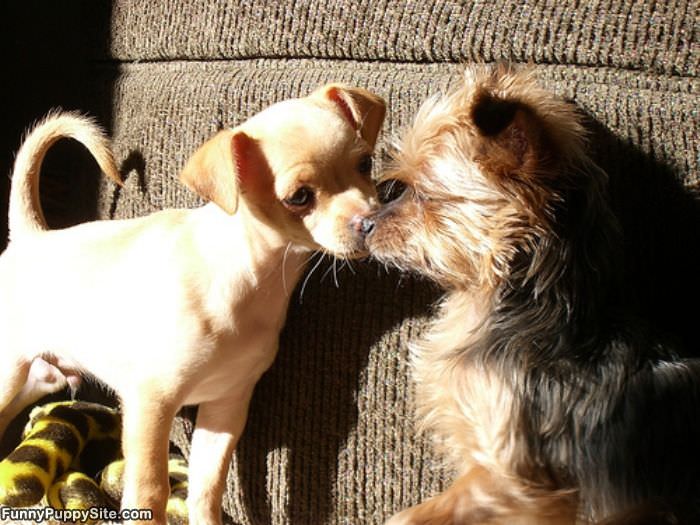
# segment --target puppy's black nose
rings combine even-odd
[[[356,215],[351,219],[350,223],[353,230],[363,237],[366,237],[374,228],[375,224],[373,220],[367,217]]]
[[[368,235],[372,232],[375,226],[375,224],[374,220],[366,217],[362,219],[360,226],[360,231],[365,238]]]

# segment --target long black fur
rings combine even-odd
[[[508,279],[501,286],[482,339],[464,357],[498,372],[515,396],[513,417],[518,420],[521,455],[516,471],[526,476],[535,471],[542,477],[530,481],[544,487],[570,488],[578,491],[584,516],[595,519],[616,514],[622,522],[653,523],[700,523],[700,360],[683,360],[670,348],[654,339],[652,327],[631,316],[621,292],[621,235],[604,194],[604,175],[590,165],[572,188],[568,188],[556,214],[556,228],[537,239],[535,248],[524,247],[514,262]],[[630,512],[638,515],[631,522]]]

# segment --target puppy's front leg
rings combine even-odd
[[[15,360],[7,360],[0,370],[0,438],[2,437],[6,428],[12,420],[24,407],[18,407],[14,399],[19,395],[26,380],[30,369],[30,362],[19,358]],[[0,345],[6,344],[4,340],[1,340]]]
[[[177,404],[158,395],[150,389],[142,388],[138,396],[123,398],[123,449],[125,458],[124,489],[122,500],[122,509],[136,510],[149,509],[153,512],[153,521],[131,520],[124,523],[152,523],[160,525],[166,525],[166,506],[169,493],[168,466],[169,435],[173,419],[177,409]]]
[[[249,404],[253,387],[239,395],[211,402],[204,403],[199,406],[195,430],[193,435],[189,465],[188,507],[189,511],[190,525],[216,525],[221,523],[221,507],[222,497],[226,484],[226,478],[232,454],[246,423]]]

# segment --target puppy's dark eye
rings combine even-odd
[[[379,199],[383,205],[396,200],[402,196],[406,192],[407,188],[406,184],[397,179],[389,179],[380,183],[377,188]]]
[[[312,189],[306,186],[302,186],[295,191],[290,197],[284,199],[283,202],[287,207],[296,209],[303,208],[310,206],[313,202],[314,198],[314,193]]]
[[[360,160],[357,167],[358,172],[364,175],[369,176],[371,173],[373,162],[371,155],[363,155]]]

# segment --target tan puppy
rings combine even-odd
[[[364,90],[329,84],[305,98],[279,102],[237,127],[219,132],[195,153],[182,171],[181,181],[212,203],[195,210],[166,210],[138,219],[88,223],[64,230],[48,231],[38,201],[38,174],[45,151],[60,137],[74,137],[88,148],[108,175],[119,178],[102,133],[88,119],[66,114],[49,117],[32,132],[17,155],[10,200],[11,243],[0,259],[0,412],[7,408],[10,415],[45,391],[64,387],[86,370],[112,387],[122,399],[124,418],[125,487],[123,509],[153,509],[154,522],[164,524],[168,488],[167,461],[169,429],[177,410],[185,404],[200,404],[190,458],[190,524],[219,524],[221,499],[231,454],[242,432],[254,386],[275,357],[289,298],[312,250],[322,250],[342,258],[363,255],[361,220],[375,205],[375,190],[370,176],[372,151],[386,110],[383,100]],[[29,378],[40,393],[24,387],[31,367],[43,375]]]

